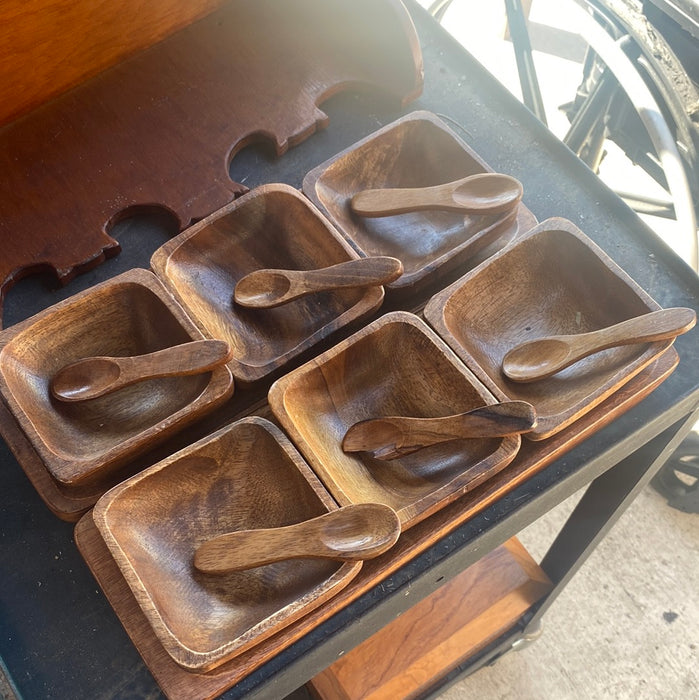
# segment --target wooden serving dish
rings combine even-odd
[[[350,426],[361,420],[389,415],[432,417],[466,411],[495,401],[493,397],[435,334],[417,317],[406,312],[393,312],[383,316],[321,355],[276,381],[271,388],[268,397],[271,410],[340,505],[365,502],[385,503],[398,512],[403,530],[425,518],[506,466],[515,456],[520,445],[520,436],[492,439],[457,440],[425,448],[408,456],[391,461],[376,460],[365,453],[344,453],[341,446],[343,437]]]
[[[436,116],[423,110],[405,116],[372,134],[310,171],[303,180],[303,191],[362,255],[390,255],[403,261],[404,273],[399,279],[387,286],[387,292],[395,298],[414,293],[447,275],[496,241],[501,245],[536,224],[536,219],[521,202],[511,215],[476,216],[444,211],[422,211],[378,218],[364,218],[353,213],[350,207],[351,196],[364,189],[434,186],[492,170],[480,157]]]
[[[0,333],[0,394],[52,478],[63,485],[74,487],[104,476],[219,405],[234,392],[233,378],[225,365],[199,375],[153,379],[129,386],[109,395],[87,401],[68,403],[56,400],[50,395],[49,384],[55,373],[65,365],[84,357],[138,355],[203,338],[202,334],[174,301],[154,275],[146,270],[134,269],[60,303]]]
[[[621,387],[671,345],[671,340],[612,348],[590,356],[548,378],[530,383],[519,383],[507,379],[501,372],[502,359],[508,350],[522,342],[549,335],[580,333],[606,327],[626,319],[659,309],[659,305],[597,246],[569,221],[554,217],[543,222],[511,246],[486,261],[431,299],[424,310],[425,317],[461,358],[500,400],[524,400],[535,406],[538,416],[538,426],[525,436],[531,439],[544,439],[566,427]]]
[[[312,471],[278,428],[262,418],[250,417],[234,423],[158,463],[107,492],[94,507],[94,520],[116,563],[157,636],[174,661],[189,670],[206,671],[235,656],[304,615],[340,590],[358,573],[362,563],[309,559],[278,562],[254,569],[215,576],[195,571],[192,561],[197,546],[215,536],[237,530],[285,526],[318,516],[337,508]]]
[[[252,271],[265,268],[301,270],[318,269],[359,257],[315,207],[295,189],[283,184],[261,186],[169,241],[153,254],[151,265],[206,335],[227,341],[234,348],[234,356],[229,365],[237,381],[249,384],[263,378],[338,329],[375,311],[382,303],[385,294],[382,287],[323,292],[292,301],[277,308],[253,309],[234,304],[233,293],[237,282]]]

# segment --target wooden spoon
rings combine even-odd
[[[346,506],[318,517],[285,527],[231,532],[208,540],[198,547],[194,556],[194,566],[200,571],[213,574],[220,574],[252,568],[266,564],[294,558],[325,558],[339,560],[360,560],[373,558],[381,554],[394,545],[400,534],[400,521],[394,509],[382,504],[366,503]]]
[[[523,401],[512,401],[481,407],[465,413],[436,418],[387,417],[362,421],[353,425],[344,436],[342,446],[346,452],[369,452],[373,457],[384,460],[396,459],[428,446],[455,439],[501,437],[526,432],[535,427],[537,419],[533,406]]]
[[[511,176],[495,173],[482,173],[469,176],[456,181],[430,187],[416,188],[392,188],[364,190],[354,195],[351,201],[351,207],[354,212],[365,217],[380,217],[422,210],[435,209],[475,214],[494,214],[506,212],[514,208],[521,199],[523,192],[522,184]]]
[[[143,380],[161,377],[191,375],[208,371],[228,361],[232,354],[228,344],[220,340],[198,340],[174,346],[144,355],[127,357],[113,357],[101,356],[85,358],[64,367],[55,374],[50,383],[51,392],[56,399],[68,402],[75,402],[96,398]]]
[[[696,314],[693,309],[680,307],[660,310],[639,316],[608,327],[586,333],[545,337],[523,343],[509,350],[504,357],[502,364],[503,373],[510,379],[520,382],[529,382],[545,378],[592,354],[611,347],[670,339],[691,329],[696,323]]]
[[[324,268],[306,271],[265,269],[257,270],[243,277],[236,285],[234,293],[235,302],[245,307],[262,308],[269,308],[281,305],[308,294],[337,289],[376,286],[391,283],[403,273],[402,262],[394,257],[378,256],[344,262]]]

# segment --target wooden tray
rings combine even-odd
[[[557,217],[541,223],[511,246],[497,254],[433,297],[424,309],[425,318],[499,400],[524,400],[535,406],[539,425],[525,436],[530,439],[544,439],[569,425],[621,387],[671,345],[672,340],[612,348],[589,357],[547,379],[529,383],[510,382],[501,372],[502,359],[508,350],[521,342],[548,335],[579,333],[604,327],[661,308],[654,300],[595,244],[570,222]]]
[[[264,641],[227,663],[206,674],[188,672],[173,661],[161,645],[123,578],[93,522],[91,512],[86,514],[76,527],[75,536],[79,549],[121,621],[164,693],[174,700],[198,700],[216,696],[234,685],[338,611],[378,584],[407,562],[500,498],[570,449],[635,405],[667,378],[677,365],[679,358],[674,349],[670,348],[617,392],[574,424],[546,441],[524,443],[516,459],[505,469],[477,488],[402,534],[397,544],[387,553],[376,559],[365,562],[357,577],[337,595],[278,634]]]
[[[387,286],[387,293],[394,299],[413,298],[437,282],[448,280],[456,269],[463,271],[465,263],[487,250],[491,252],[537,224],[534,215],[522,204],[509,216],[497,215],[479,216],[440,211],[424,211],[373,219],[360,217],[350,210],[350,198],[359,191],[372,188],[425,187],[453,181],[469,175],[493,171],[476,152],[432,113],[417,110],[370,135],[315,168],[304,177],[303,191],[338,228],[362,255],[387,255],[399,258],[403,262],[404,273],[399,279]]]
[[[138,211],[159,208],[175,215],[180,229],[222,207],[248,188],[229,179],[228,167],[237,150],[254,140],[269,140],[279,155],[327,123],[327,116],[316,106],[338,90],[377,88],[403,105],[422,92],[422,58],[413,23],[400,0],[286,0],[235,0],[204,18],[0,129],[0,164],[4,185],[0,190],[0,240],[4,249],[0,267],[0,300],[14,280],[36,271],[52,270],[62,281],[118,252],[118,243],[108,235],[113,223]],[[32,76],[37,66],[23,65],[22,76]]]
[[[251,272],[262,268],[304,270],[323,268],[359,257],[318,210],[295,189],[283,184],[269,184],[255,189],[168,242],[153,254],[150,265],[206,336],[227,341],[235,351],[229,366],[238,384],[252,384],[262,380],[342,327],[365,318],[379,308],[384,298],[383,286],[318,293],[270,309],[249,309],[234,303],[233,294],[237,281]]]

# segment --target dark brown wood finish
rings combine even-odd
[[[547,438],[575,421],[621,387],[671,345],[671,339],[650,344],[612,348],[591,356],[545,380],[524,384],[508,380],[502,372],[502,360],[509,349],[528,340],[549,335],[580,333],[606,327],[635,316],[658,310],[660,306],[597,246],[569,221],[553,218],[541,223],[509,248],[500,252],[433,297],[425,308],[424,315],[428,321],[499,400],[524,400],[535,406],[539,424],[525,436],[531,439]]]
[[[475,489],[402,534],[394,547],[379,558],[364,562],[359,574],[339,593],[301,619],[228,662],[204,674],[191,673],[174,662],[161,645],[93,523],[92,512],[85,515],[75,528],[76,542],[96,578],[158,683],[168,697],[179,700],[199,700],[219,695],[319,624],[372,588],[434,543],[505,495],[577,444],[638,403],[669,376],[677,365],[679,359],[675,350],[671,348],[618,391],[571,426],[545,441],[525,442],[512,464]]]
[[[322,210],[362,255],[388,255],[403,261],[404,275],[387,287],[388,294],[399,299],[417,295],[426,287],[438,280],[446,279],[470,259],[491,246],[501,246],[536,224],[536,219],[522,203],[511,213],[482,216],[433,210],[407,213],[396,216],[367,219],[352,212],[351,198],[362,190],[392,188],[420,188],[452,182],[467,176],[492,172],[491,168],[465,143],[435,115],[423,111],[411,113],[372,134],[315,168],[304,178],[303,191]]]
[[[4,251],[0,265],[0,297],[15,280],[37,270],[53,270],[61,281],[119,251],[117,242],[107,233],[112,224],[135,211],[159,208],[173,213],[182,228],[225,205],[247,188],[230,180],[227,167],[237,150],[254,140],[270,140],[279,155],[326,124],[328,118],[316,105],[342,89],[380,89],[404,105],[422,89],[422,57],[410,16],[398,0],[327,0],[250,1],[234,0],[212,14],[0,129],[0,169],[4,174],[0,194],[0,239]],[[34,65],[22,67],[23,79],[34,77]]]
[[[334,595],[357,574],[362,562],[339,562],[324,560],[283,561],[248,571],[212,577],[194,570],[193,557],[198,547],[212,538],[234,530],[281,527],[330,512],[338,508],[308,466],[277,427],[259,417],[238,421],[115,487],[100,499],[94,509],[95,523],[155,633],[175,662],[187,669],[199,671],[209,670],[265,639]]]
[[[398,414],[425,418],[466,411],[496,402],[494,398],[457,359],[444,343],[417,316],[404,312],[392,312],[381,317],[334,347],[276,381],[267,396],[274,414],[340,505],[367,502],[385,503],[398,512],[404,530],[418,522],[499,471],[512,461],[520,445],[520,436],[458,440],[428,447],[416,454],[389,462],[376,459],[365,453],[347,454],[342,450],[342,440],[348,429],[360,420]]]
[[[269,268],[305,270],[322,268],[359,257],[333,227],[301,193],[287,185],[273,184],[259,187],[168,242],[155,253],[151,261],[152,268],[207,336],[224,340],[233,347],[234,355],[229,365],[238,383],[251,384],[262,379],[348,323],[364,318],[378,309],[385,297],[381,286],[323,292],[292,301],[279,308],[251,309],[235,304],[233,298],[236,284],[252,271]]]
[[[146,270],[134,269],[66,300],[0,333],[0,394],[53,479],[66,487],[77,487],[106,476],[142,452],[165,440],[184,427],[220,405],[232,395],[234,388],[232,375],[225,364],[205,374],[153,379],[128,386],[113,394],[87,401],[69,403],[53,399],[49,389],[51,378],[65,365],[86,357],[140,355],[204,338],[201,333],[154,275]]]

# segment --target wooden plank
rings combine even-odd
[[[121,0],[117,3],[110,0],[4,0],[0,5],[0,126],[13,120],[133,54],[155,43],[220,6],[226,0],[198,0],[186,4],[178,0]]]
[[[331,665],[308,683],[310,689],[321,700],[380,700],[388,698],[409,699],[426,690],[454,667],[506,631],[537,601],[551,589],[551,583],[517,539],[514,538],[490,553]]]

